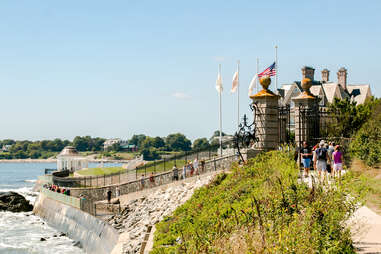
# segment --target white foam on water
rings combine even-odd
[[[0,212],[0,254],[41,254],[61,253],[64,254],[85,253],[77,247],[73,246],[74,241],[65,236],[59,237],[60,233],[50,227],[38,217],[29,212],[30,213],[22,213]],[[45,241],[40,241],[41,237],[47,240]]]
[[[37,196],[38,196],[38,192],[34,192],[32,191],[32,187],[21,187],[16,189],[8,188],[0,189],[0,192],[14,192],[18,193],[22,195],[33,204],[34,203]]]
[[[38,180],[36,179],[28,179],[23,181],[26,181],[24,182],[34,183]]]

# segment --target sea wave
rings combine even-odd
[[[24,182],[34,183],[38,180],[36,179],[26,179],[28,180],[24,180]]]
[[[33,203],[38,195],[38,192],[36,192],[32,191],[32,187],[22,187],[18,188],[4,188],[0,189],[0,192],[14,192],[18,193],[23,196],[28,200]]]

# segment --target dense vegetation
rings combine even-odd
[[[350,150],[354,156],[364,161],[368,166],[373,166],[381,162],[381,100],[376,100],[372,108],[372,112],[371,116],[366,123],[360,126],[361,127],[353,137],[353,139],[350,145]]]
[[[335,98],[333,103],[329,105],[328,109],[330,113],[330,120],[327,125],[328,136],[333,137],[339,137],[350,138],[361,128],[363,124],[369,120],[372,114],[374,107],[378,104],[380,100],[373,98],[367,101],[363,104],[357,105],[355,101],[351,101],[347,99],[341,100]]]
[[[230,174],[221,174],[210,184],[197,190],[189,201],[177,208],[172,216],[166,218],[156,226],[154,249],[151,253],[302,253],[354,253],[349,229],[345,227],[345,222],[355,209],[359,198],[348,196],[349,188],[355,186],[352,181],[351,174],[346,174],[341,183],[333,184],[329,186],[315,185],[310,189],[306,184],[298,182],[298,169],[291,155],[285,152],[273,151],[258,156],[243,167],[235,166]]]

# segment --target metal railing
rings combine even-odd
[[[111,205],[107,206],[109,209],[105,209],[103,205],[95,202],[107,199],[104,195],[106,190],[112,192],[112,198],[116,198],[116,188],[118,188],[119,195],[125,195],[130,193],[148,189],[178,181],[179,180],[191,178],[190,172],[187,171],[185,178],[181,169],[179,170],[177,178],[172,170],[171,170],[166,172],[160,173],[151,177],[146,177],[126,183],[115,185],[95,188],[81,189],[77,189],[81,193],[89,198],[85,201],[89,204],[82,206],[82,210],[93,215],[100,215],[98,216],[106,215],[111,212],[116,212],[120,211],[114,208],[110,210]],[[214,158],[210,160],[206,161],[204,165],[200,165],[199,170],[192,175],[202,177],[202,175],[206,173],[230,168],[232,163],[240,158],[238,155],[228,155],[222,157]],[[76,189],[70,189],[74,193],[76,193]]]
[[[65,204],[76,208],[81,209],[81,202],[80,198],[75,197],[55,192],[45,188],[41,188],[41,189],[40,193],[47,197],[57,201]]]
[[[217,152],[219,145],[214,145],[202,150],[195,150],[183,152],[160,160],[149,162],[134,169],[128,169],[114,173],[105,175],[95,176],[71,177],[65,177],[53,176],[53,183],[61,187],[81,188],[94,187],[98,187],[129,182],[140,179],[142,176],[146,176],[150,173],[157,174],[161,172],[165,172],[172,169],[175,164],[181,171],[182,166],[188,162],[193,161],[197,158],[199,162],[208,160],[218,157]],[[233,140],[229,140],[223,143],[223,147],[233,146]]]
[[[43,176],[38,176],[38,180],[42,183],[52,183],[52,175],[41,175]]]

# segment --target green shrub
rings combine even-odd
[[[242,168],[234,166],[231,174],[223,174],[219,176],[207,186],[198,189],[186,203],[176,209],[172,216],[166,218],[156,225],[154,248],[151,253],[296,253],[354,253],[349,229],[345,227],[345,222],[353,212],[358,201],[356,197],[350,198],[347,194],[354,185],[350,174],[344,177],[341,184],[335,184],[329,186],[314,185],[311,189],[304,183],[298,182],[298,170],[291,153],[277,151],[273,151],[258,156]]]
[[[381,103],[378,103],[374,108],[372,116],[361,128],[356,134],[353,139],[350,145],[350,150],[353,155],[358,158],[364,161],[367,165],[372,166],[380,162],[381,162]]]

